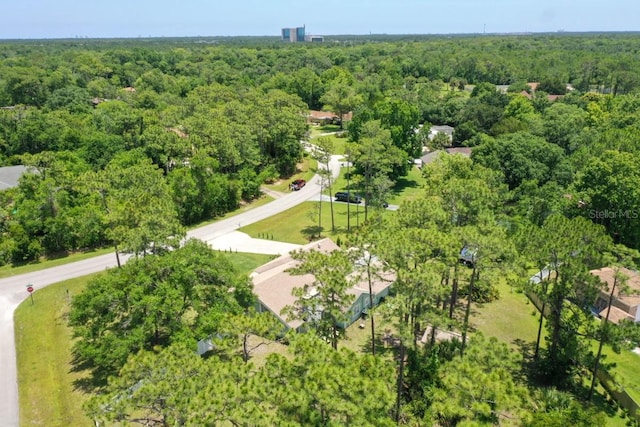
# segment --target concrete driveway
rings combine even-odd
[[[283,255],[301,247],[302,245],[293,244],[284,242],[280,242],[266,239],[255,239],[244,233],[238,231],[237,230],[215,239],[209,243],[212,248],[219,250],[235,252],[240,252],[275,255]]]

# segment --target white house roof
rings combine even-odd
[[[10,166],[0,167],[0,190],[4,190],[10,188],[18,186],[19,178],[28,170],[26,166],[20,165],[15,166]]]
[[[454,128],[450,126],[446,125],[435,125],[430,127],[430,135],[434,136],[438,133],[443,133],[450,137],[450,139],[453,135]]]

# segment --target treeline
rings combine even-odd
[[[100,246],[113,242],[112,232],[115,213],[126,208],[133,218],[142,207],[137,201],[157,187],[156,196],[147,207],[148,215],[176,217],[184,226],[237,209],[241,199],[257,198],[262,182],[291,174],[302,155],[300,141],[306,129],[304,114],[306,108],[298,98],[277,90],[267,91],[253,89],[240,93],[218,84],[196,89],[176,106],[153,109],[135,106],[136,93],[102,101],[94,108],[68,108],[51,109],[47,107],[19,106],[1,110],[3,152],[10,155],[6,162],[26,164],[32,173],[24,176],[19,186],[1,194],[3,240],[0,259],[4,263],[29,261],[44,255]],[[125,189],[132,193],[128,205],[115,205],[117,189]],[[145,179],[156,174],[160,176],[152,188],[145,184]],[[73,93],[83,92],[81,87],[63,89],[73,100]],[[166,210],[158,207],[166,202],[171,202]]]

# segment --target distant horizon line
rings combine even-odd
[[[356,33],[330,34],[312,34],[331,38],[348,37],[383,36],[393,37],[412,36],[505,36],[532,35],[539,34],[543,35],[562,34],[629,34],[640,33],[640,30],[557,30],[553,31],[523,31],[501,32],[463,32],[441,33]],[[266,34],[264,35],[196,35],[192,36],[184,35],[166,36],[162,35],[136,36],[83,36],[53,37],[33,37],[11,38],[0,38],[0,41],[57,41],[80,40],[121,40],[164,39],[193,39],[197,38],[206,39],[213,39],[220,38],[224,39],[241,38],[266,38],[281,39],[281,35]]]

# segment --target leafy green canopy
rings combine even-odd
[[[345,350],[335,351],[311,334],[293,336],[286,356],[275,354],[269,356],[264,366],[243,363],[240,358],[223,361],[217,357],[201,358],[184,346],[171,346],[158,353],[144,352],[130,358],[118,378],[112,378],[103,395],[92,398],[86,406],[87,412],[93,419],[158,426],[222,426],[226,425],[265,426],[341,426],[348,425],[389,426],[396,425],[389,416],[393,402],[392,381],[393,369],[383,360]]]
[[[73,299],[69,322],[75,337],[79,338],[74,345],[74,355],[77,363],[84,364],[91,368],[96,379],[103,380],[108,376],[116,374],[130,355],[144,349],[149,350],[157,346],[163,347],[175,342],[181,342],[193,345],[199,340],[216,333],[225,313],[236,313],[251,305],[254,298],[247,280],[238,277],[227,260],[201,242],[192,239],[182,248],[165,254],[132,260],[121,268],[113,269],[91,281],[85,291]]]

